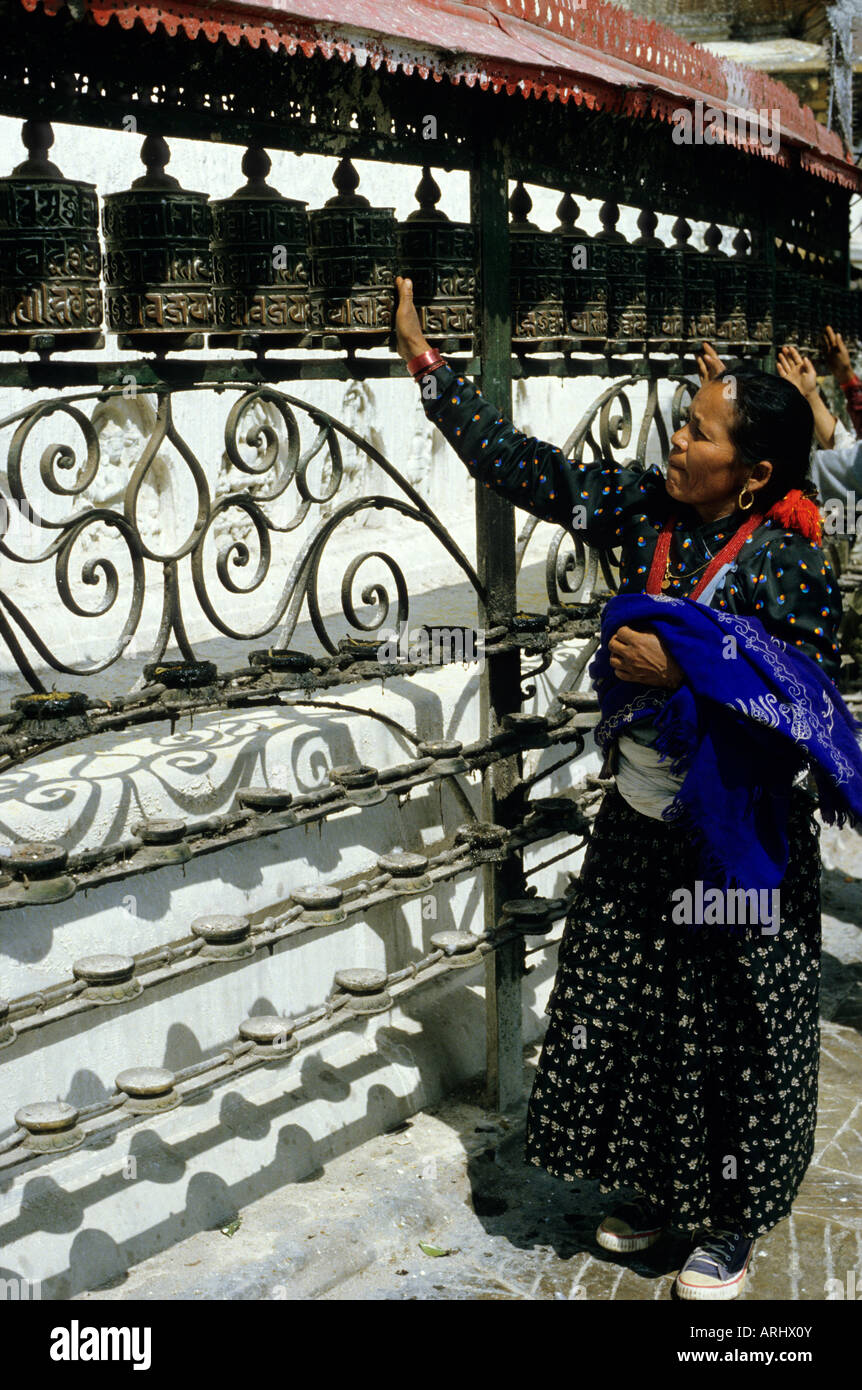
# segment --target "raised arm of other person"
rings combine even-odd
[[[780,375],[791,382],[800,392],[811,408],[817,441],[821,449],[831,449],[835,442],[836,420],[821,397],[817,382],[816,370],[808,357],[803,357],[794,345],[788,344],[779,351],[777,359],[777,370]]]
[[[849,354],[842,337],[827,325],[825,330],[823,343],[825,356],[836,381],[844,393],[848,411],[858,437],[862,437],[862,385],[853,370]]]

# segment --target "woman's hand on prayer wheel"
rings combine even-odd
[[[399,293],[399,300],[395,320],[397,351],[404,361],[408,362],[421,354],[430,350],[431,346],[423,335],[420,323],[413,300],[413,288],[411,279],[398,275],[394,280]]]
[[[702,352],[696,356],[696,362],[701,385],[719,376],[725,369],[724,363],[718,356],[714,348],[705,340],[702,345]]]

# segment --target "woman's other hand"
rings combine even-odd
[[[394,280],[399,293],[399,299],[395,320],[397,351],[405,362],[429,350],[431,346],[424,337],[414,303],[412,281],[408,278],[398,275]]]
[[[709,343],[704,341],[702,345],[702,353],[697,355],[696,360],[701,386],[719,376],[725,369],[724,363],[718,356],[715,350]]]
[[[619,680],[672,689],[681,686],[684,673],[653,631],[640,631],[628,626],[621,626],[610,640],[608,647],[611,666]]]
[[[817,376],[816,371],[810,359],[802,356],[794,345],[788,344],[780,349],[777,358],[777,370],[779,374],[794,385],[807,400],[817,391]]]
[[[839,385],[844,385],[852,379],[853,371],[849,353],[841,335],[836,333],[828,324],[824,330],[823,343],[824,355],[831,371]]]

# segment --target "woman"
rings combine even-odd
[[[775,376],[720,377],[697,392],[687,423],[673,435],[667,474],[599,462],[574,464],[558,448],[521,433],[428,347],[413,306],[411,281],[398,277],[397,349],[422,387],[424,409],[475,477],[534,514],[568,527],[580,507],[581,533],[593,547],[621,547],[620,594],[605,609],[603,650],[594,667],[604,714],[597,734],[616,782],[600,806],[561,943],[547,1030],[528,1108],[526,1159],[563,1179],[597,1179],[603,1192],[630,1188],[636,1195],[603,1219],[596,1239],[617,1253],[644,1250],[668,1228],[703,1233],[675,1283],[680,1297],[726,1299],[740,1292],[756,1238],[788,1214],[812,1154],[817,1100],[819,952],[819,848],[811,795],[792,782],[807,753],[827,784],[853,782],[858,815],[861,758],[848,724],[837,752],[828,736],[849,717],[832,684],[841,662],[834,636],[841,612],[838,587],[820,548],[817,509],[804,493],[812,430],[810,409],[795,388]],[[703,899],[704,884],[764,884],[780,894],[780,930],[756,921],[740,931],[705,913],[695,926],[677,908]],[[744,865],[739,874],[723,848],[728,842]],[[822,699],[830,711],[825,730],[814,706]]]

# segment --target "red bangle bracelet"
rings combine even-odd
[[[423,373],[433,366],[443,364],[443,359],[438,349],[432,348],[408,361],[407,369],[414,378]]]

